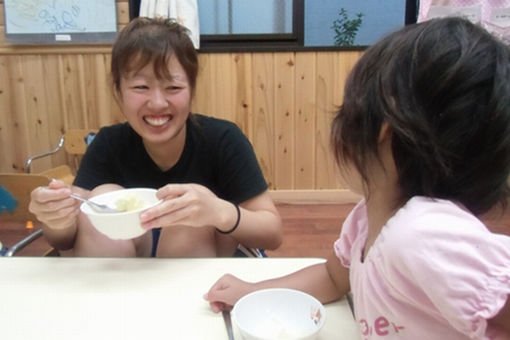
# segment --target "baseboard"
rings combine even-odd
[[[337,190],[269,190],[269,194],[275,203],[300,204],[340,204],[357,203],[362,198],[360,195],[356,194],[349,190],[343,189]]]

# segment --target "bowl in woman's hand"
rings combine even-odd
[[[94,209],[86,203],[82,203],[80,209],[89,219],[92,224],[98,231],[112,239],[118,240],[125,239],[131,239],[142,235],[147,231],[141,227],[141,222],[139,216],[141,212],[154,206],[162,202],[156,196],[157,190],[148,188],[133,188],[129,189],[125,189],[104,193],[90,198],[91,201],[101,204],[105,204],[111,207],[116,207],[119,212],[110,213],[100,212]]]

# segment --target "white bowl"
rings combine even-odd
[[[142,235],[147,231],[141,227],[139,215],[141,212],[158,204],[162,201],[156,197],[157,190],[146,188],[133,188],[131,189],[125,189],[104,193],[91,198],[90,200],[97,203],[104,204],[115,207],[118,200],[128,197],[133,196],[139,199],[143,202],[143,206],[137,209],[125,212],[111,213],[105,213],[97,212],[90,207],[87,203],[82,203],[80,207],[81,211],[86,214],[92,224],[98,231],[112,239],[118,240],[125,239],[131,239]]]
[[[255,291],[242,297],[234,306],[232,313],[234,324],[236,325],[244,339],[250,340],[273,339],[312,339],[316,338],[325,321],[325,309],[321,302],[310,295],[300,291],[290,289],[276,288]]]

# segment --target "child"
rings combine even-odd
[[[267,185],[249,141],[235,124],[227,121],[190,113],[198,70],[198,57],[187,30],[176,22],[168,19],[152,19],[139,17],[128,24],[117,37],[112,50],[111,68],[114,92],[127,122],[102,128],[87,149],[72,187],[67,187],[60,181],[52,181],[47,188],[39,188],[33,191],[30,209],[44,225],[44,234],[51,244],[59,250],[71,249],[67,255],[92,256],[148,256],[152,253],[162,257],[194,257],[233,256],[239,242],[249,248],[275,249],[280,245],[282,236],[280,217],[267,191]],[[142,227],[154,230],[132,240],[111,240],[94,229],[86,217],[79,213],[79,202],[69,197],[71,191],[87,197],[122,188],[145,187],[159,189],[157,195],[163,202],[141,214]],[[158,232],[161,226],[161,238]]]
[[[325,303],[337,300],[351,290],[353,294],[354,309],[363,339],[468,339],[510,338],[510,237],[491,233],[477,217],[491,208],[506,203],[509,188],[507,183],[510,167],[510,53],[508,47],[482,29],[461,18],[444,18],[406,27],[388,36],[368,49],[354,68],[346,84],[344,104],[333,121],[331,139],[342,182],[365,197],[349,215],[326,263],[315,265],[284,277],[256,283],[243,282],[230,274],[222,277],[205,296],[215,312],[233,305],[240,297],[254,290],[272,287],[287,287],[305,291]]]

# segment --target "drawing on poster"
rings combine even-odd
[[[66,41],[73,42],[104,42],[111,41],[117,32],[117,24],[115,0],[4,0],[4,6],[6,34],[8,41],[13,42],[41,43]]]

